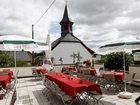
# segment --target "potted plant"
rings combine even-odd
[[[83,65],[84,63],[86,67],[90,67],[91,65],[91,61],[89,60],[85,60],[84,62],[83,60]]]

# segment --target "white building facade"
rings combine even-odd
[[[80,55],[82,58],[81,57],[81,62],[82,62],[86,60],[88,60],[92,61],[92,56],[84,47],[81,43],[73,43],[65,42],[61,42],[52,52],[53,60],[55,61],[52,63],[56,64],[60,64],[60,58],[62,58],[64,64],[72,64],[73,62],[73,58],[70,56],[74,53],[78,54],[80,51]],[[77,62],[77,59],[74,60]]]
[[[93,51],[89,48],[79,39],[73,35],[73,32],[72,27],[73,23],[69,18],[68,16],[67,5],[65,7],[63,18],[60,23],[61,27],[61,37],[55,40],[52,44],[52,52],[53,64],[62,64],[60,63],[67,64],[72,64],[73,62],[73,58],[71,56],[74,52],[74,54],[78,54],[78,52],[81,57],[80,63],[81,62],[82,62],[86,60],[88,60],[92,61],[92,56],[94,53],[94,51]],[[75,62],[76,64],[77,60],[75,57]]]

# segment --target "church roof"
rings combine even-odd
[[[69,33],[68,34],[62,37],[62,36],[54,41],[52,44],[52,50],[58,45],[60,44],[58,43],[64,42],[68,42],[77,43],[81,43],[89,52],[89,53],[93,54],[94,52],[94,51],[87,47],[83,42],[73,35]]]
[[[63,37],[61,41],[72,42],[79,42],[80,40],[73,35],[69,33]]]

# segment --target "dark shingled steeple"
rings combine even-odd
[[[65,8],[63,18],[60,23],[61,27],[61,36],[64,36],[68,34],[68,33],[73,34],[72,29],[73,22],[71,21],[68,15],[67,5],[65,5]]]
[[[73,35],[72,28],[73,23],[70,19],[68,15],[67,5],[65,5],[65,9],[64,12],[63,17],[60,23],[61,27],[61,37],[55,40],[52,44],[52,50],[56,48],[54,47],[56,47],[62,42],[67,42],[71,44],[72,43],[79,43],[83,45],[81,46],[84,46],[90,54],[94,54],[94,51],[93,51],[89,48],[79,39]]]

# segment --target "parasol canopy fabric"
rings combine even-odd
[[[136,40],[135,41],[129,42],[123,42],[115,43],[107,44],[103,46],[102,46],[98,49],[97,53],[105,53],[106,54],[114,52],[120,52],[124,51],[127,52],[131,52],[133,50],[139,50],[140,48],[140,41]]]
[[[46,43],[39,42],[27,37],[16,35],[3,35],[5,36],[0,36],[0,50],[3,51],[23,51],[21,50],[28,51],[34,51],[43,50],[41,51],[45,50],[49,50],[48,44]]]

